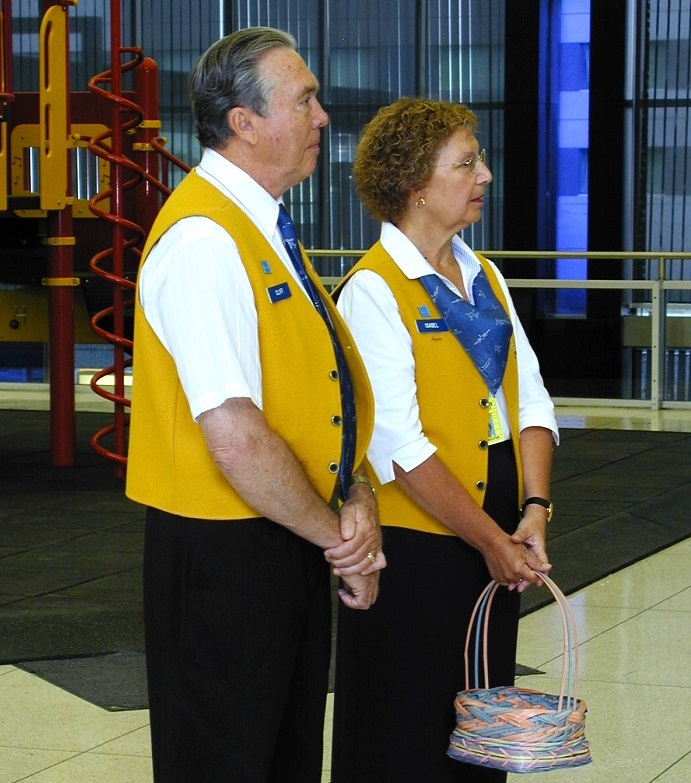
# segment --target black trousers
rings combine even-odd
[[[266,519],[207,521],[181,518],[149,508],[146,518],[144,577],[145,632],[154,776],[156,783],[316,783],[321,780],[324,712],[327,692],[331,633],[331,604],[328,566],[320,549]]]
[[[446,755],[455,721],[453,698],[464,687],[463,650],[468,622],[477,597],[491,579],[481,554],[454,536],[433,535],[403,528],[384,526],[384,545],[388,566],[381,572],[379,597],[373,608],[359,614],[339,606],[332,769],[331,783],[474,783],[506,780],[506,773],[457,762]],[[495,598],[490,619],[489,664],[491,685],[513,683],[514,677],[520,594],[502,588]],[[516,469],[511,445],[492,445],[485,510],[508,532],[514,532],[518,522]]]

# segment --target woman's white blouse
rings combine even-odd
[[[437,450],[425,434],[420,421],[411,338],[403,323],[393,293],[381,276],[369,270],[364,270],[354,275],[340,294],[338,308],[347,323],[367,368],[375,397],[375,429],[367,455],[380,481],[386,483],[394,479],[393,462],[409,472],[427,459]],[[557,444],[559,436],[553,405],[542,379],[537,358],[520,323],[504,279],[493,265],[507,300],[516,343],[519,381],[519,430],[534,426],[550,429]],[[381,234],[382,244],[405,275],[413,280],[435,271],[405,235],[390,223],[383,223]],[[481,266],[474,253],[460,237],[453,237],[453,250],[460,267],[466,291],[472,298],[472,283]],[[502,429],[506,438],[510,437],[507,409],[503,389],[496,394]],[[459,293],[451,282],[442,277],[453,290]]]

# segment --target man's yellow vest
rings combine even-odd
[[[424,305],[433,315],[437,310],[422,285],[407,278],[378,241],[350,272],[368,268],[380,275],[390,287],[397,302],[403,322],[412,339],[418,404],[425,434],[437,448],[437,455],[460,481],[476,502],[482,507],[487,481],[489,412],[487,386],[470,358],[451,332],[420,333],[415,323],[421,319],[420,307]],[[393,480],[381,486],[374,475],[381,524],[452,536],[451,531],[421,509]],[[507,365],[502,385],[506,397],[519,477],[519,492],[522,485],[521,465],[518,450],[518,384],[515,340],[512,334]],[[494,292],[508,314],[507,303],[496,276],[485,259],[477,255]],[[517,510],[521,499],[517,496]]]
[[[183,180],[164,205],[147,240],[142,261],[166,230],[181,218],[192,215],[209,216],[235,239],[252,288],[258,315],[259,346],[262,371],[263,412],[270,426],[285,440],[302,465],[316,491],[328,503],[335,490],[342,437],[340,388],[333,349],[326,325],[259,230],[238,206],[193,171]],[[172,358],[152,330],[136,296],[135,303],[133,386],[126,489],[128,498],[177,515],[213,520],[251,518],[261,516],[239,496],[214,464],[199,426],[193,419]],[[357,411],[356,466],[362,461],[371,435],[373,419],[373,398],[365,370],[350,334],[325,291],[323,296],[329,308],[352,375]],[[312,277],[319,283],[307,262]]]

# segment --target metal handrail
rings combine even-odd
[[[691,290],[691,280],[666,280],[666,260],[691,260],[691,252],[610,251],[509,251],[482,250],[483,255],[493,259],[544,260],[570,258],[589,260],[657,261],[656,277],[646,280],[598,279],[517,278],[506,278],[509,288],[558,289],[641,290],[649,290],[651,299],[651,391],[650,408],[658,412],[664,405],[664,368],[666,304],[665,295],[667,291]],[[315,258],[327,257],[334,258],[359,258],[368,251],[360,249],[307,250],[308,255]],[[341,276],[321,276],[322,281],[328,286],[336,285],[340,280]],[[582,401],[592,405],[594,400],[569,399],[560,400],[560,404],[577,404]],[[606,404],[617,404],[620,400],[600,400]]]
[[[691,252],[681,251],[668,251],[664,252],[648,251],[570,251],[520,250],[482,250],[478,251],[489,258],[511,258],[531,260],[540,259],[580,258],[589,259],[646,260],[662,259],[667,260],[691,260]],[[307,249],[308,255],[316,257],[360,257],[366,253],[368,249]]]

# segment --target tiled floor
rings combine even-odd
[[[691,774],[691,538],[669,548],[593,584],[569,597],[577,618],[581,649],[578,695],[588,703],[587,733],[594,758],[592,765],[574,770],[550,773],[544,780],[554,783],[689,783]],[[0,783],[125,783],[151,783],[147,711],[107,712],[12,666],[0,666]],[[546,607],[521,619],[518,662],[546,673],[519,679],[520,684],[557,693],[561,645],[554,607]],[[687,411],[666,411],[655,415],[642,410],[559,410],[560,422],[570,427],[641,429],[691,431],[691,414]],[[329,715],[327,711],[325,768],[328,764]]]
[[[546,779],[551,783],[687,783],[691,778],[691,671],[689,660],[691,645],[691,540],[687,540],[592,585],[569,597],[577,618],[581,649],[578,694],[589,705],[586,726],[594,763],[575,770],[551,772]],[[0,783],[27,781],[35,783],[151,783],[147,711],[109,713],[9,665],[0,669]],[[519,684],[553,692],[559,691],[560,639],[553,606],[532,613],[521,621],[518,660],[546,674],[519,678]]]
[[[594,584],[569,597],[577,619],[580,647],[578,696],[588,704],[586,731],[594,761],[589,766],[574,770],[549,773],[549,783],[653,783],[688,783],[691,779],[691,573],[691,539],[687,540]],[[522,686],[559,693],[560,651],[561,640],[555,607],[547,607],[521,619],[518,660],[547,674],[518,678]]]

